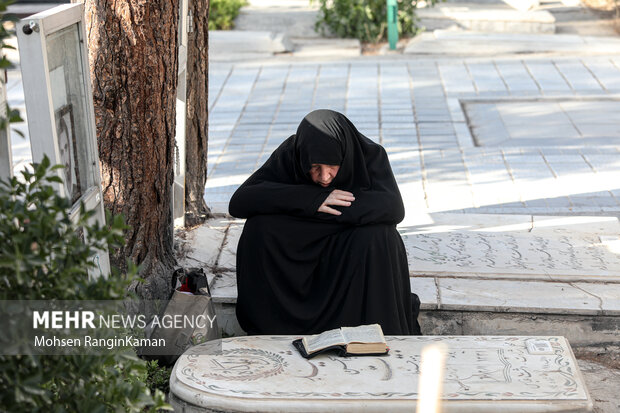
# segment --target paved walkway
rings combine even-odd
[[[408,217],[424,212],[619,215],[620,188],[616,178],[620,170],[620,56],[590,58],[466,59],[392,59],[388,58],[304,63],[272,61],[250,64],[212,64],[210,75],[210,122],[209,175],[205,198],[215,212],[226,212],[229,196],[270,154],[282,141],[292,134],[305,114],[316,108],[329,108],[344,112],[364,134],[386,147],[406,204]]]
[[[363,133],[386,148],[406,205],[406,219],[399,227],[409,254],[412,290],[421,295],[425,331],[437,334],[545,334],[554,331],[581,345],[604,342],[618,335],[612,321],[620,314],[620,244],[620,189],[617,178],[620,171],[620,51],[617,38],[587,38],[571,35],[517,35],[443,31],[415,40],[397,54],[352,57],[338,56],[303,58],[295,53],[282,56],[212,59],[210,75],[210,126],[209,171],[205,199],[214,212],[225,213],[232,193],[293,132],[304,115],[314,109],[329,108],[344,112]],[[187,265],[205,265],[213,270],[214,299],[220,303],[221,320],[229,332],[238,332],[234,317],[235,286],[235,252],[243,221],[222,218],[192,232],[188,240]]]

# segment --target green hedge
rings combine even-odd
[[[311,0],[311,4],[316,1],[319,3],[319,12],[315,26],[315,30],[323,34],[330,31],[339,37],[348,38],[355,38],[361,41],[375,43],[386,39],[387,33],[387,11],[386,0]],[[398,6],[398,31],[400,36],[415,35],[418,30],[415,12],[417,0],[397,0]],[[438,0],[432,0],[428,3],[435,4]]]
[[[107,226],[87,223],[94,213],[82,208],[80,221],[73,223],[70,218],[71,203],[68,199],[58,196],[51,184],[61,181],[47,157],[40,164],[32,165],[32,172],[24,171],[20,178],[14,177],[7,182],[0,180],[0,286],[0,301],[11,300],[117,300],[127,296],[126,288],[136,275],[135,266],[127,276],[115,274],[106,279],[89,280],[88,270],[96,265],[90,260],[95,251],[118,247],[123,242],[122,231],[126,228],[121,216],[115,216]],[[161,391],[152,392],[146,382],[149,375],[146,363],[132,353],[112,353],[101,356],[84,355],[68,356],[0,356],[0,411],[21,412],[70,412],[143,411],[147,409],[171,409]],[[0,334],[0,345],[9,347],[6,334]],[[80,235],[79,228],[83,228],[89,236],[85,242]]]
[[[210,0],[209,23],[209,30],[228,30],[233,28],[233,21],[238,16],[240,8],[247,4],[247,0]]]

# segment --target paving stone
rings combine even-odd
[[[539,90],[537,85],[531,77],[527,70],[521,62],[495,62],[496,66],[501,76],[511,93],[518,92],[538,92]]]
[[[530,199],[525,201],[525,205],[528,209],[531,208],[546,208],[549,206],[546,202],[545,199]]]
[[[587,123],[580,123],[576,124],[576,126],[580,132],[583,137],[610,137],[614,138],[620,136],[620,121],[616,124]]]
[[[459,64],[453,63],[454,64],[441,63],[437,65],[447,94],[462,93],[475,93],[475,89],[469,74],[463,63]]]
[[[384,124],[396,123],[397,124],[405,124],[414,125],[414,118],[413,114],[407,115],[395,115],[397,116],[390,115],[386,115],[382,114],[381,117],[381,122]]]
[[[451,116],[449,112],[445,111],[441,111],[443,112],[438,112],[434,114],[424,113],[416,113],[416,119],[420,122],[444,122],[455,121],[455,119]],[[464,118],[460,121],[464,122]]]
[[[411,277],[410,279],[411,291],[419,296],[421,303],[421,310],[434,309],[438,308],[438,295],[436,286],[434,278],[428,277]]]
[[[236,272],[224,272],[214,275],[213,284],[211,287],[212,298],[214,303],[236,303],[238,294],[237,293]]]
[[[585,67],[581,61],[556,61],[555,63],[556,67],[567,81],[569,82],[573,90],[578,91],[589,90],[593,90],[601,93],[603,90],[600,83],[594,78],[589,70]]]
[[[468,148],[474,146],[474,140],[471,134],[470,129],[465,123],[455,123],[454,128],[457,138],[458,144],[460,148]]]
[[[425,103],[416,105],[415,110],[416,115],[421,116],[442,116],[449,115],[450,111],[448,107],[444,104],[431,106]]]
[[[446,100],[448,105],[450,115],[453,122],[464,122],[466,121],[461,103],[458,99],[454,98],[449,98]]]
[[[556,163],[575,164],[573,165],[585,164],[585,161],[581,154],[557,154],[551,153],[547,150],[543,150],[542,152],[547,162],[551,164]]]
[[[478,93],[483,92],[502,92],[506,91],[506,86],[496,69],[496,67],[491,63],[467,63],[468,70],[472,77]]]
[[[418,122],[418,130],[421,135],[441,135],[452,134],[454,131],[454,127],[452,123],[446,122]]]
[[[467,165],[468,171],[472,180],[477,183],[490,182],[505,185],[510,181],[510,177],[507,170],[503,165],[499,164],[488,164],[490,165],[477,166]]]
[[[616,100],[600,99],[601,100],[583,99],[581,100],[566,100],[558,102],[562,110],[569,116],[571,120],[577,124],[584,123],[595,123],[616,124],[620,123],[618,119],[610,114],[615,113],[620,110],[620,101]]]
[[[565,163],[549,162],[549,165],[556,175],[561,176],[566,176],[582,174],[592,174],[595,172],[584,162],[579,164],[571,163]]]
[[[620,314],[620,300],[617,299],[620,297],[620,284],[602,284],[580,283],[575,283],[574,286],[593,295],[600,300],[600,305],[604,315],[616,315]],[[618,250],[617,241],[613,241],[616,243],[615,249]]]
[[[544,140],[548,138],[573,139],[585,136],[570,123],[558,123],[556,124],[543,122],[537,123],[530,119],[525,118],[521,120],[528,123],[522,123],[517,125],[513,124],[505,125],[505,126],[510,138],[515,139],[521,138],[526,139],[535,139]],[[545,144],[545,142],[540,142],[539,145]]]
[[[218,268],[231,269],[236,269],[236,253],[238,244],[243,228],[242,221],[237,221],[230,226],[227,233],[224,245],[223,247],[217,264]]]
[[[551,62],[525,62],[526,65],[530,73],[541,89],[543,93],[554,91],[567,92],[571,92],[571,89],[557,69]]]
[[[607,91],[611,91],[615,92],[620,91],[620,70],[608,59],[602,60],[588,60],[583,61],[587,67],[594,75]]]
[[[444,309],[458,309],[467,308],[471,310],[499,312],[527,312],[565,314],[601,314],[599,300],[586,292],[567,283],[559,283],[524,281],[489,280],[457,279],[442,278],[438,280],[440,299],[440,307]]]
[[[571,207],[571,203],[569,198],[565,196],[564,197],[546,198],[545,199],[547,206],[555,208],[561,207],[563,208],[567,208]]]
[[[215,264],[223,243],[226,230],[230,224],[230,220],[224,219],[218,219],[214,220],[210,220],[206,223],[187,233],[187,237],[186,241],[191,249],[188,253],[188,257],[202,263],[202,266],[213,267]]]

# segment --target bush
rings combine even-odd
[[[105,251],[120,245],[125,227],[121,216],[114,217],[108,227],[88,223],[94,212],[81,208],[82,215],[75,224],[70,218],[70,201],[57,195],[51,184],[61,181],[55,171],[59,166],[50,168],[50,160],[46,158],[41,163],[32,165],[32,172],[24,171],[21,179],[14,177],[8,182],[0,181],[0,290],[0,300],[115,300],[127,296],[126,288],[135,276],[135,267],[124,277],[117,274],[107,278],[88,279],[88,269],[95,266],[91,259],[96,249]],[[141,411],[145,408],[170,408],[164,401],[164,394],[160,391],[152,393],[142,379],[147,373],[146,363],[132,354],[108,354],[101,356],[0,356],[0,410],[15,412],[46,411],[92,412],[113,411]],[[6,335],[0,335],[0,345],[6,346]],[[86,240],[82,239],[80,227],[89,235]]]
[[[311,2],[318,1],[320,5],[319,12],[315,26],[315,31],[325,34],[328,29],[339,37],[350,38],[356,38],[361,41],[375,43],[386,39],[387,33],[387,11],[386,0],[310,0]],[[416,34],[418,30],[416,23],[415,8],[418,0],[397,0],[398,8],[398,31],[400,36],[412,35]],[[430,5],[435,3],[439,0],[430,0]]]
[[[233,28],[233,21],[238,16],[240,8],[248,4],[246,0],[210,0],[209,23],[209,30],[228,30]]]
[[[165,394],[169,393],[169,381],[172,369],[172,367],[159,366],[158,362],[155,360],[147,362],[147,370],[146,377],[144,381],[153,393],[157,392],[158,389]]]

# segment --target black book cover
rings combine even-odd
[[[328,352],[335,352],[339,356],[343,357],[360,356],[371,356],[384,355],[388,353],[389,349],[382,353],[348,353],[346,350],[346,345],[338,345],[330,346],[312,353],[313,354],[308,354],[306,351],[301,338],[293,341],[292,343],[304,358],[309,359],[321,354]]]

